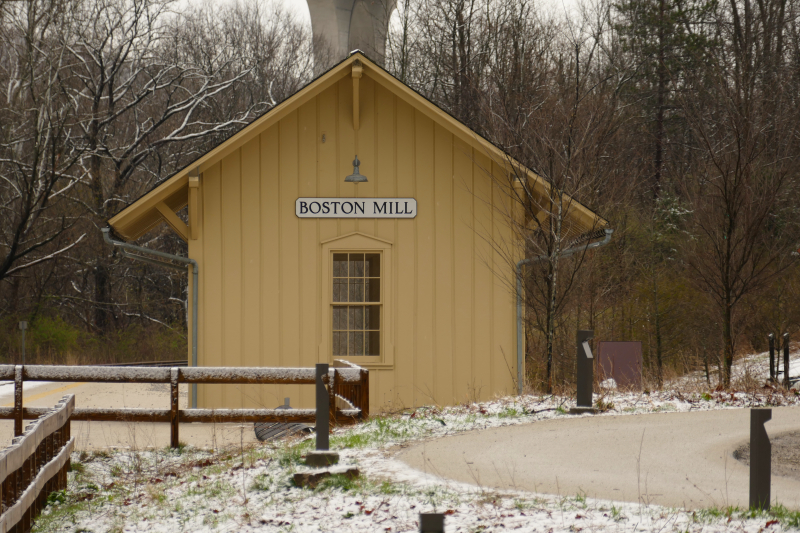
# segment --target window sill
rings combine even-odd
[[[380,361],[373,361],[375,362],[366,361],[361,358],[346,358],[341,356],[337,356],[332,358],[335,359],[343,360],[367,369],[384,370],[389,370],[394,368],[393,363],[387,363]],[[331,364],[332,364],[333,360],[332,359]]]

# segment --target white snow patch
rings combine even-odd
[[[506,531],[531,532],[611,532],[618,533],[684,531],[695,533],[785,531],[790,527],[762,514],[749,519],[741,512],[721,516],[702,511],[694,513],[664,507],[484,488],[443,479],[433,473],[418,471],[395,459],[401,444],[473,430],[528,423],[564,416],[575,401],[567,397],[526,395],[445,408],[423,407],[394,416],[376,418],[352,428],[336,428],[331,437],[331,447],[340,451],[342,466],[356,465],[362,474],[356,483],[338,479],[315,490],[297,488],[290,483],[293,473],[308,469],[299,462],[300,455],[313,448],[313,438],[249,448],[234,447],[212,452],[186,448],[182,454],[165,451],[118,451],[110,455],[74,456],[86,471],[71,473],[66,502],[46,507],[36,531],[69,532],[77,531],[142,533],[291,531],[304,533],[329,532],[417,532],[419,512],[446,512],[446,532]],[[689,391],[676,389],[643,393],[608,391],[594,398],[609,410],[597,416],[739,408],[766,405],[800,405],[799,394],[776,388],[716,392],[698,387]]]

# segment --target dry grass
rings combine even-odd
[[[30,323],[26,336],[26,364],[88,365],[148,361],[160,361],[186,359],[188,351],[188,342],[184,331],[179,327],[171,328],[158,325],[136,326],[101,334],[81,330],[61,320],[42,317]],[[17,320],[7,317],[0,322],[0,364],[19,364],[21,360],[21,337]]]

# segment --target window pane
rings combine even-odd
[[[350,279],[349,292],[349,302],[364,302],[364,282],[363,278],[361,279]]]
[[[377,331],[371,331],[366,333],[366,338],[365,355],[376,356],[380,355],[380,333]]]
[[[348,289],[347,285],[348,281],[345,277],[344,279],[334,279],[333,284],[333,302],[348,302],[347,293]]]
[[[365,287],[366,301],[371,302],[380,302],[380,278],[367,278],[365,281]]]
[[[380,306],[367,306],[365,312],[365,329],[372,330],[380,330]]]
[[[355,332],[349,332],[348,335],[348,346],[347,355],[351,356],[355,356],[362,355],[361,352],[356,352],[355,345]]]
[[[365,277],[380,277],[380,254],[366,254],[365,259]]]
[[[341,356],[347,355],[347,332],[333,332],[333,354]]]
[[[333,254],[333,277],[347,277],[347,254]]]
[[[364,277],[364,254],[350,254],[350,268],[349,277]]]
[[[354,330],[364,330],[364,308],[360,306],[354,306],[349,308],[349,324],[347,329]]]
[[[354,344],[353,350],[353,355],[364,355],[364,332],[351,332],[350,334]]]
[[[347,311],[347,307],[333,307],[333,330],[343,330],[347,329],[347,316],[346,318]]]

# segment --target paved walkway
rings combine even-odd
[[[76,407],[111,408],[115,407],[169,409],[169,384],[50,383],[26,382],[23,391],[23,405],[34,407],[52,407],[64,394],[76,394]],[[72,422],[71,428],[78,450],[93,450],[113,448],[142,450],[149,448],[162,448],[169,445],[169,423],[93,422]],[[252,424],[193,424],[180,424],[180,441],[203,448],[213,448],[257,442]],[[0,421],[0,448],[10,443],[13,436],[13,420]],[[0,384],[0,406],[13,406],[13,384]],[[180,408],[187,408],[188,385],[180,385]]]
[[[749,410],[718,410],[689,413],[668,413],[622,416],[571,417],[461,434],[418,444],[402,452],[398,458],[415,468],[445,478],[487,487],[524,490],[567,496],[581,494],[591,498],[658,504],[689,509],[728,506],[748,507],[749,468],[733,458],[732,453],[740,445],[749,440]],[[794,509],[800,509],[800,480],[772,475],[772,500]],[[773,408],[773,419],[765,425],[770,436],[800,430],[800,408]]]

